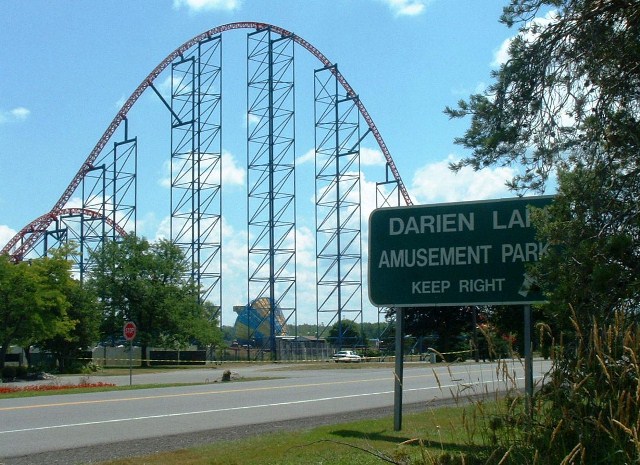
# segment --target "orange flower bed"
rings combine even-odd
[[[116,385],[112,383],[97,382],[95,383],[90,383],[68,384],[61,385],[53,384],[31,385],[23,386],[4,386],[0,385],[0,394],[31,391],[53,391],[83,388],[115,387]]]

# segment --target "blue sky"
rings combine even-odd
[[[447,164],[466,155],[452,140],[464,132],[467,122],[449,121],[442,109],[480,90],[490,82],[490,73],[504,57],[505,43],[516,33],[497,22],[506,0],[164,0],[84,2],[60,0],[4,1],[0,3],[0,214],[0,248],[26,224],[51,209],[123,103],[147,74],[168,54],[193,36],[223,24],[239,21],[258,21],[280,26],[307,40],[338,66],[369,111],[385,141],[415,204],[510,197],[503,182],[513,174],[512,168],[495,168],[476,173],[464,170],[456,176],[448,171]],[[169,193],[167,187],[169,148],[160,142],[169,133],[168,116],[155,95],[148,91],[130,113],[130,130],[139,136],[139,192],[138,233],[152,240],[166,235]],[[246,29],[223,34],[224,77],[223,99],[224,205],[245,204],[246,88],[236,83],[245,76]],[[225,215],[225,265],[238,275],[227,277],[223,300],[225,322],[231,324],[231,306],[244,302],[246,255],[246,213],[236,212]],[[299,301],[314,299],[313,190],[298,195]],[[313,71],[321,65],[302,48],[296,47],[296,83],[300,118],[312,113],[313,97],[306,88],[313,85]],[[380,153],[372,137],[362,143],[364,201],[362,210],[364,224],[371,208],[370,189],[384,174]],[[297,122],[298,185],[313,184],[313,164],[307,155],[313,148],[313,121]],[[299,303],[298,321],[315,323],[316,312]],[[365,321],[375,321],[376,313],[364,293]]]

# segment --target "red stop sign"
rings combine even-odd
[[[137,330],[136,326],[134,322],[129,321],[125,323],[123,330],[123,334],[124,336],[127,341],[131,341],[135,338]]]

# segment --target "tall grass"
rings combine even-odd
[[[509,465],[582,465],[605,464],[620,465],[640,464],[640,325],[634,315],[619,312],[607,323],[601,323],[595,318],[587,325],[580,324],[576,315],[572,314],[574,335],[568,343],[552,340],[549,327],[540,325],[541,339],[551,339],[553,348],[553,367],[548,377],[534,395],[532,415],[526,410],[524,394],[517,388],[517,382],[507,363],[499,362],[496,374],[504,384],[501,396],[493,398],[486,393],[474,393],[474,400],[463,411],[462,425],[470,441],[483,445],[472,453],[452,458],[446,454],[418,459],[412,463],[426,465],[462,464]],[[495,350],[486,334],[489,350]]]
[[[633,316],[620,312],[615,314],[610,323],[601,324],[594,318],[589,327],[583,327],[574,313],[572,320],[576,334],[575,342],[569,345],[560,345],[557,349],[552,379],[537,396],[538,414],[530,435],[531,446],[538,452],[539,461],[530,463],[547,464],[625,464],[640,463],[640,441],[638,436],[640,424],[640,367],[638,357],[640,350],[640,327]]]
[[[480,435],[483,445],[491,448],[491,453],[484,464],[551,465],[640,464],[640,326],[633,316],[618,312],[610,322],[601,325],[596,318],[585,328],[574,313],[572,320],[576,337],[570,342],[553,341],[553,366],[549,377],[534,396],[532,417],[524,407],[524,395],[516,390],[510,390],[502,400],[490,405],[498,407],[490,413],[485,410],[485,401],[474,402],[471,413],[467,413],[464,423],[470,434]],[[550,329],[542,324],[540,328],[544,337],[549,337]],[[511,383],[508,373],[502,372],[503,378],[507,384]],[[428,465],[445,463],[435,460]]]

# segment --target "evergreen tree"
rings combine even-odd
[[[606,318],[622,307],[629,311],[636,311],[640,294],[640,218],[637,213],[640,196],[640,42],[640,1],[567,0],[512,0],[500,19],[509,26],[519,25],[520,30],[509,47],[509,59],[493,75],[495,80],[484,93],[475,95],[445,111],[453,118],[471,117],[469,129],[456,142],[472,150],[470,156],[453,165],[455,171],[467,165],[477,169],[492,165],[511,165],[522,169],[508,185],[518,193],[543,189],[551,173],[557,173],[558,191],[553,207],[537,215],[537,229],[553,243],[559,245],[536,270],[538,281],[549,294],[558,322],[568,327],[566,306],[570,303],[585,322],[595,315]]]

